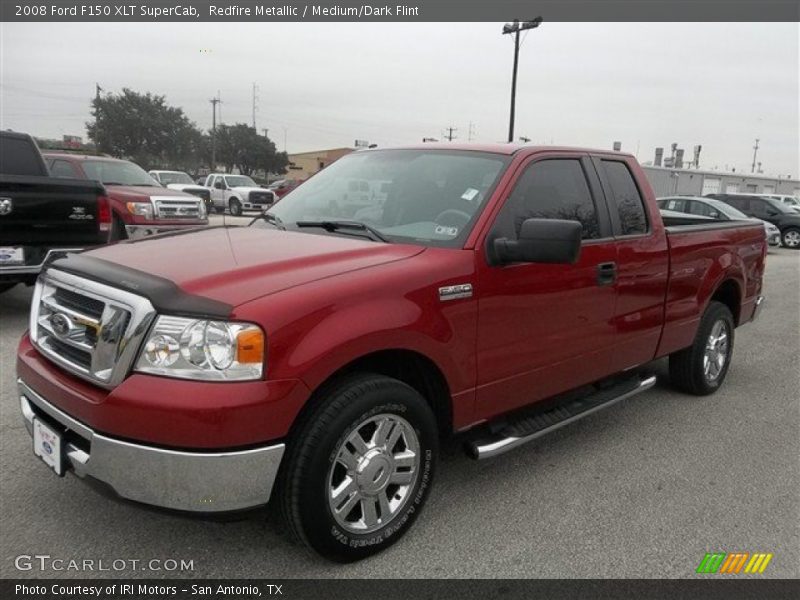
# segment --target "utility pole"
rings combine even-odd
[[[755,140],[755,144],[753,148],[754,150],[752,167],[751,168],[751,173],[755,173],[757,153],[759,148],[759,141],[760,141],[757,137]]]
[[[468,137],[468,141],[472,142],[475,136],[475,128],[473,122],[469,122]]]
[[[455,131],[457,131],[457,128],[451,127],[449,127],[444,129],[448,133],[443,133],[442,137],[448,140],[449,141],[454,141],[452,140],[457,138],[454,134]]]
[[[252,85],[252,115],[253,129],[257,131],[256,122],[256,113],[258,109],[257,103],[259,98],[257,94],[258,90],[258,85],[254,82]]]
[[[218,91],[218,96],[209,100],[212,105],[212,148],[211,171],[215,171],[216,167],[216,120],[217,104],[221,103]]]
[[[520,42],[520,32],[538,27],[542,21],[542,17],[537,17],[531,21],[520,22],[517,18],[512,23],[504,25],[502,32],[503,35],[514,33],[514,55],[513,64],[509,127],[508,142],[511,143],[514,138],[515,110],[515,103],[518,65]]]

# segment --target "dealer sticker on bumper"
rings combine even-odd
[[[63,475],[62,450],[62,438],[60,434],[49,427],[38,419],[34,419],[33,424],[33,438],[34,454],[38,456],[59,475]]]

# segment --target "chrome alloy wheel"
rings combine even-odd
[[[800,247],[800,231],[792,230],[785,233],[783,237],[783,241],[786,246],[791,248],[795,248]]]
[[[707,341],[704,354],[703,361],[704,376],[708,382],[715,382],[722,372],[729,357],[729,335],[728,326],[725,321],[720,319],[714,323]]]
[[[359,534],[371,533],[385,526],[398,514],[409,499],[418,475],[420,464],[420,450],[418,437],[412,426],[403,418],[393,414],[380,414],[358,424],[346,437],[338,449],[328,477],[328,497],[331,513],[338,524],[349,532]]]

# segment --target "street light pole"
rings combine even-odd
[[[508,141],[510,143],[514,140],[515,106],[518,64],[519,57],[520,37],[520,32],[538,27],[542,21],[542,17],[537,17],[531,21],[520,22],[517,18],[511,24],[506,24],[503,28],[502,34],[514,34],[514,53],[510,108],[510,115]]]

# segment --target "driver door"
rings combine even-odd
[[[520,168],[512,189],[489,231],[488,240],[500,237],[516,239],[523,221],[529,218],[554,218],[580,221],[583,226],[583,240],[577,264],[552,264],[518,263],[495,266],[488,265],[485,243],[477,249],[479,305],[477,352],[478,368],[476,407],[479,418],[486,418],[533,403],[561,392],[595,381],[610,374],[615,336],[614,314],[617,295],[616,272],[617,250],[598,176],[587,156],[553,154],[531,160]]]

